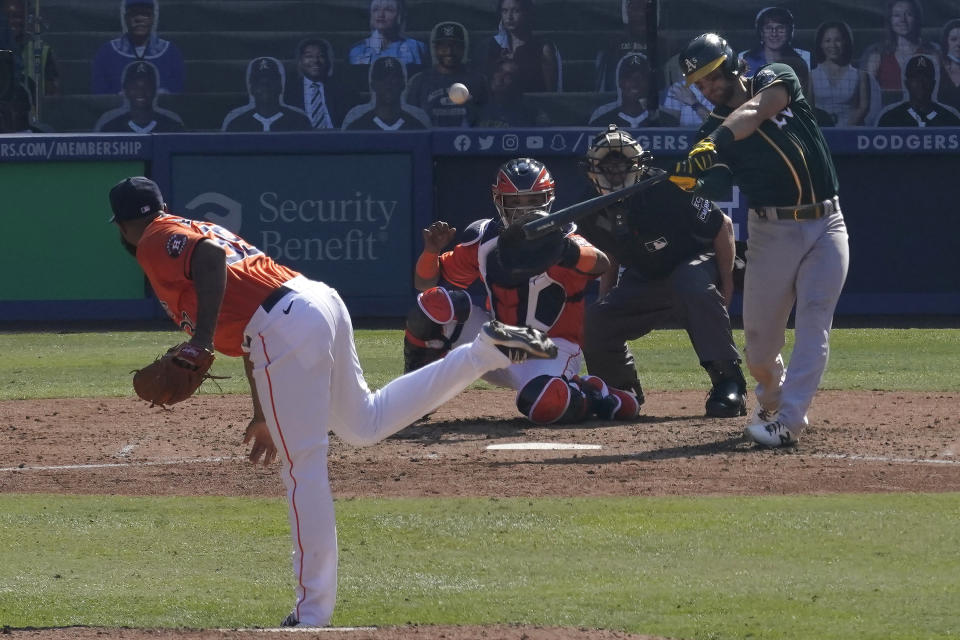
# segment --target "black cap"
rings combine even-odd
[[[140,78],[146,78],[154,82],[157,80],[157,72],[155,66],[149,62],[141,61],[138,61],[128,64],[124,71],[124,82],[131,81]]]
[[[383,78],[394,77],[405,78],[405,71],[403,62],[396,58],[392,57],[382,57],[375,60],[371,67],[371,78]]]
[[[250,78],[262,76],[267,77],[277,77],[281,75],[279,63],[276,59],[269,57],[260,57],[253,60],[250,66]]]
[[[649,73],[650,69],[648,59],[643,54],[637,53],[633,53],[623,57],[619,64],[618,71],[618,79],[634,73]]]
[[[916,55],[909,60],[905,68],[905,76],[926,76],[930,78],[935,78],[935,68],[933,60],[929,57],[925,55]]]
[[[462,43],[466,43],[466,31],[462,24],[451,21],[446,21],[437,24],[434,28],[434,41],[443,41],[448,40]]]
[[[109,192],[109,198],[113,214],[109,222],[120,220],[130,220],[147,217],[162,210],[163,202],[162,195],[156,183],[145,177],[138,176],[127,178],[116,184]]]

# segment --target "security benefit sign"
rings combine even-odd
[[[173,212],[188,218],[209,220],[238,234],[276,260],[312,278],[323,281],[338,289],[346,297],[394,296],[409,289],[412,271],[411,225],[412,221],[412,163],[408,154],[347,154],[339,155],[231,155],[173,156]]]

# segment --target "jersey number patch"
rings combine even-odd
[[[198,225],[199,229],[204,233],[207,239],[214,242],[225,250],[226,264],[232,264],[252,256],[261,254],[262,252],[225,228],[215,224],[209,223],[203,223]]]
[[[793,113],[789,106],[785,108],[775,116],[769,119],[781,129],[787,124],[787,119],[793,117]]]

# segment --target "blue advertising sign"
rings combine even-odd
[[[125,160],[148,159],[152,151],[151,137],[147,135],[137,136],[126,134],[85,136],[61,136],[42,134],[26,134],[22,135],[4,135],[0,143],[0,162],[41,162],[71,160]]]
[[[345,298],[377,298],[386,301],[392,296],[409,297],[413,269],[410,237],[412,225],[412,160],[409,154],[251,155],[174,155],[172,159],[172,182],[175,187],[170,204],[173,212],[195,219],[206,219],[237,233],[279,262],[338,289]],[[376,168],[376,179],[371,179],[372,167]]]

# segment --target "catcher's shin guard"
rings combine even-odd
[[[449,291],[441,287],[434,287],[418,295],[417,302],[409,312],[407,318],[404,345],[404,373],[418,369],[444,356],[459,337],[464,323],[470,316],[471,302],[467,292],[460,290]]]
[[[711,378],[712,386],[706,400],[705,407],[707,416],[724,418],[746,416],[746,399],[747,389],[746,382],[740,367],[740,360],[730,360],[728,361],[710,361],[702,364]]]
[[[628,420],[637,416],[642,402],[630,391],[608,386],[600,377],[589,375],[581,377],[575,375],[573,380],[583,391],[587,398],[590,411],[599,418],[610,420]]]
[[[517,394],[516,403],[518,410],[536,424],[569,423],[582,421],[588,414],[586,398],[577,386],[560,377],[544,374],[529,380]]]

